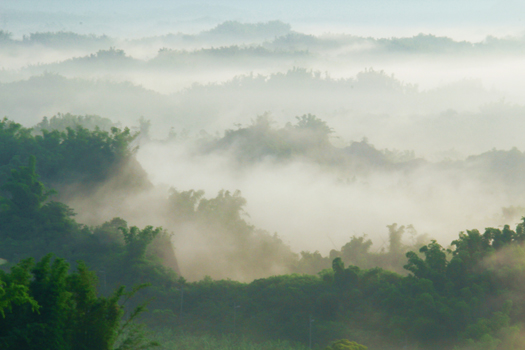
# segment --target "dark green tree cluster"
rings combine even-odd
[[[121,130],[115,127],[111,127],[111,132],[103,131],[97,128],[90,130],[80,125],[81,118],[75,128],[66,127],[65,131],[43,129],[46,123],[42,124],[38,134],[34,134],[31,129],[4,118],[0,123],[0,140],[2,144],[0,151],[0,185],[4,184],[11,170],[27,163],[30,156],[35,156],[38,160],[37,171],[44,183],[59,188],[75,183],[90,187],[107,180],[126,164],[133,161],[130,144],[136,136],[128,129]],[[145,175],[136,171],[137,184],[145,181]],[[68,125],[72,118],[65,115],[60,119]],[[56,124],[60,122],[52,117],[51,123]]]
[[[146,339],[136,326],[132,326],[131,322],[144,308],[139,307],[123,322],[124,311],[123,300],[132,296],[135,292],[127,293],[123,286],[117,289],[107,297],[97,297],[97,277],[83,263],[79,263],[76,272],[69,273],[69,264],[63,259],[53,259],[51,255],[47,255],[42,260],[35,264],[33,259],[29,258],[12,267],[10,273],[0,270],[0,348],[8,350],[30,349],[69,350],[90,350],[94,349],[113,350],[147,349],[157,344]]]
[[[53,191],[47,189],[39,180],[35,171],[36,165],[35,157],[30,157],[28,166],[23,166],[18,169],[12,169],[10,176],[0,189],[8,196],[0,198],[0,238],[3,248],[3,258],[11,260],[22,255],[28,256],[30,250],[32,254],[36,250],[44,251],[43,255],[68,241],[72,240],[75,233],[81,234],[81,227],[72,220],[73,212],[69,207],[59,202],[46,201]]]
[[[483,234],[475,230],[461,233],[448,250],[434,241],[420,248],[418,254],[411,251],[406,254],[405,267],[409,274],[405,276],[379,268],[362,269],[352,265],[346,267],[340,256],[332,260],[332,268],[321,271],[318,275],[284,275],[256,280],[248,284],[229,281],[213,281],[209,279],[185,284],[183,322],[173,319],[177,329],[218,335],[235,332],[259,341],[275,338],[306,343],[309,338],[309,320],[315,320],[311,326],[314,346],[325,346],[335,339],[350,339],[373,349],[446,349],[455,347],[473,349],[521,349],[520,325],[525,319],[525,304],[522,297],[523,288],[525,221],[512,230],[506,225],[503,229],[487,228]]]
[[[142,230],[136,227],[128,227],[124,220],[116,218],[98,227],[92,228],[79,224],[73,218],[73,212],[66,204],[48,200],[53,191],[48,190],[39,179],[35,171],[35,157],[30,157],[29,165],[13,169],[10,176],[2,187],[5,196],[0,198],[0,256],[8,261],[10,266],[21,259],[32,257],[39,259],[52,252],[72,263],[82,260],[99,275],[102,281],[101,292],[108,295],[109,291],[123,285],[130,286],[150,282],[153,287],[139,293],[143,297],[159,296],[159,300],[176,285],[178,277],[174,270],[163,265],[163,258],[171,259],[173,269],[178,269],[169,235],[162,229],[149,226]]]

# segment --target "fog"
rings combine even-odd
[[[415,157],[414,153],[391,150],[380,151],[364,140],[343,148],[334,147],[329,143],[318,145],[315,134],[302,139],[294,127],[280,127],[264,115],[248,126],[229,131],[222,137],[201,134],[197,136],[172,134],[170,141],[141,138],[137,158],[154,187],[131,193],[115,190],[119,181],[118,176],[94,193],[74,194],[68,201],[78,212],[77,219],[94,225],[117,216],[126,217],[131,224],[142,226],[153,223],[160,225],[172,232],[182,272],[186,278],[195,279],[208,275],[218,278],[232,278],[247,280],[266,275],[290,271],[288,252],[282,245],[274,243],[274,258],[254,257],[262,252],[259,240],[268,240],[274,231],[293,252],[320,251],[324,256],[333,249],[339,250],[353,236],[366,235],[374,241],[373,252],[388,248],[388,224],[413,225],[419,234],[425,234],[447,246],[456,237],[459,231],[517,223],[523,213],[523,196],[525,192],[520,175],[525,168],[525,154],[516,149],[505,151],[490,151],[461,160],[428,161]],[[254,251],[247,257],[245,244],[238,241],[239,225],[246,225],[238,220],[235,228],[228,229],[211,217],[195,218],[174,206],[173,197],[168,198],[169,187],[178,191],[203,190],[206,198],[212,198],[223,190],[238,190],[247,201],[240,219],[267,231],[270,235],[253,231],[249,242]],[[295,136],[295,151],[290,155],[266,146],[273,136],[287,133]],[[404,237],[404,244],[411,244],[411,237]],[[200,208],[197,200],[191,207]]]
[[[254,237],[254,247],[275,232],[293,252],[319,251],[324,255],[340,247],[354,235],[368,234],[376,251],[384,247],[390,224],[411,225],[446,245],[462,230],[515,223],[523,213],[517,209],[509,217],[502,208],[525,206],[519,175],[523,167],[525,95],[524,68],[525,38],[519,16],[524,5],[513,2],[478,1],[417,3],[410,1],[335,2],[322,5],[292,1],[257,3],[230,0],[217,3],[156,1],[145,6],[142,1],[122,2],[3,1],[0,5],[0,114],[29,127],[55,114],[98,115],[120,125],[141,130],[136,157],[153,186],[133,193],[116,193],[117,177],[89,195],[74,196],[72,187],[63,196],[78,213],[78,219],[93,226],[118,215],[135,225],[161,225],[172,231],[182,273],[194,280],[205,275],[246,280],[287,271],[284,263],[268,266],[252,274],[232,268],[240,242],[219,241],[194,222],[175,222],[165,210],[170,187],[179,191],[204,190],[206,198],[214,198],[220,190],[239,191],[246,200],[244,221],[268,233]],[[325,122],[331,131],[321,146],[297,129],[297,117],[310,114]],[[243,133],[256,133],[262,115],[268,123],[258,139],[242,139]],[[203,258],[211,252],[226,262],[213,265]],[[279,153],[281,137],[290,142],[287,157]]]
[[[151,145],[143,147],[139,153],[139,160],[149,173],[156,173],[152,178],[153,183],[175,185],[179,188],[201,188],[211,195],[223,188],[238,188],[248,200],[247,211],[250,215],[249,221],[272,232],[277,232],[296,251],[302,250],[327,252],[331,249],[338,249],[354,235],[366,234],[377,243],[376,250],[388,239],[386,227],[387,223],[413,224],[418,231],[427,233],[443,242],[450,242],[459,231],[467,228],[501,224],[501,209],[517,200],[511,193],[494,193],[494,188],[487,188],[480,179],[463,175],[460,171],[437,169],[426,165],[410,174],[399,172],[377,173],[351,181],[344,180],[331,172],[323,171],[316,165],[299,161],[288,164],[275,164],[270,161],[264,161],[248,169],[233,169],[227,165],[231,160],[224,156],[187,157],[182,150]],[[173,163],[163,162],[164,159],[173,159]]]

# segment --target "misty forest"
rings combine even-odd
[[[525,5],[492,0],[432,1],[268,1],[263,4],[250,1],[63,1],[5,0],[0,5],[0,350],[39,350],[238,350],[515,350],[525,348],[525,71],[525,29],[520,17]]]

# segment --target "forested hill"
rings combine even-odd
[[[46,120],[33,131],[4,118],[0,126],[2,172],[0,206],[0,258],[7,260],[0,275],[0,344],[7,349],[89,349],[87,340],[80,345],[72,345],[93,329],[91,340],[102,339],[108,347],[114,345],[123,309],[120,300],[126,296],[119,286],[152,285],[137,292],[132,306],[150,298],[149,312],[140,316],[157,338],[176,349],[183,349],[187,340],[196,344],[207,339],[216,342],[250,343],[265,349],[303,349],[312,337],[312,348],[322,349],[338,339],[349,339],[373,349],[518,349],[523,345],[521,325],[525,319],[523,298],[525,219],[513,229],[509,226],[462,232],[447,248],[420,235],[410,246],[403,242],[403,233],[415,231],[411,226],[389,225],[388,249],[377,252],[370,251],[372,242],[365,237],[353,237],[340,250],[334,249],[327,258],[316,252],[295,253],[279,237],[251,226],[243,214],[246,201],[239,192],[222,191],[215,197],[207,199],[202,191],[172,189],[161,204],[164,210],[158,218],[170,224],[170,231],[152,226],[139,227],[128,225],[124,218],[116,218],[92,227],[76,222],[72,208],[55,199],[51,184],[76,184],[83,191],[119,179],[119,191],[147,191],[150,186],[142,169],[126,166],[133,163],[133,133],[100,120],[110,131],[85,128],[92,118],[64,118]],[[208,265],[246,279],[249,272],[263,276],[247,282],[207,278],[192,282],[185,280],[174,253],[187,255],[172,245],[172,235],[190,234],[207,249],[190,251],[196,256],[195,266],[204,269]],[[298,139],[283,148],[301,144],[302,132],[310,133],[308,139],[325,148],[330,128],[312,116],[304,116],[288,133]],[[216,141],[214,148],[230,147],[229,140],[257,130],[237,130]],[[67,261],[78,269],[69,274]],[[253,152],[258,157],[272,147]],[[101,332],[103,319],[110,333]],[[78,311],[93,318],[78,318]],[[43,334],[54,344],[47,347]],[[340,345],[359,346],[341,340]],[[40,262],[33,263],[26,257],[33,257]],[[54,259],[48,252],[65,259]]]
[[[0,152],[0,184],[4,183],[11,170],[21,165],[25,165],[31,155],[36,157],[38,161],[35,165],[38,173],[44,183],[60,190],[65,189],[69,185],[81,185],[80,192],[83,188],[91,190],[113,177],[126,173],[124,181],[114,182],[127,191],[143,188],[149,185],[146,175],[134,158],[131,143],[135,137],[128,128],[121,130],[113,126],[107,131],[96,128],[90,130],[80,125],[72,125],[61,130],[52,125],[53,127],[46,126],[47,120],[38,125],[39,132],[35,135],[31,129],[25,128],[19,124],[4,118],[0,123],[0,136],[2,140],[2,148]]]
[[[375,170],[385,172],[399,170],[408,170],[425,163],[424,159],[416,159],[412,152],[399,152],[379,151],[365,140],[350,143],[347,147],[334,147],[331,138],[334,131],[326,122],[311,114],[296,117],[296,124],[288,123],[282,128],[276,127],[268,113],[257,117],[250,125],[234,129],[226,130],[222,137],[209,140],[205,138],[199,141],[199,151],[203,153],[231,153],[240,164],[248,165],[267,160],[273,160],[279,162],[301,159],[306,160],[328,167],[345,171],[348,175],[365,174]]]
[[[519,323],[524,318],[521,288],[524,232],[525,222],[518,225],[515,231],[506,226],[501,230],[489,228],[483,234],[475,230],[462,233],[449,251],[434,242],[406,254],[405,267],[409,274],[404,276],[378,268],[361,269],[356,266],[346,267],[340,257],[334,258],[331,268],[314,275],[284,275],[258,280],[245,284],[228,280],[214,281],[209,278],[191,283],[160,267],[156,261],[157,254],[148,249],[152,240],[163,235],[160,229],[127,227],[124,221],[116,219],[92,231],[75,223],[66,206],[57,202],[43,203],[49,192],[36,177],[33,157],[28,166],[14,170],[3,188],[9,195],[3,198],[0,220],[1,246],[4,252],[38,255],[37,251],[53,251],[72,259],[84,258],[90,267],[103,272],[102,293],[120,283],[132,284],[149,281],[154,285],[145,291],[145,296],[154,296],[153,309],[144,319],[154,330],[212,335],[216,337],[226,334],[240,334],[256,342],[282,339],[304,343],[309,336],[308,320],[315,320],[311,333],[315,347],[321,347],[335,339],[346,338],[365,344],[371,349],[393,349],[412,348],[441,349],[461,345],[475,349],[491,348],[519,349]],[[46,314],[50,299],[42,299],[29,284],[27,295],[35,298],[16,302],[35,308]],[[8,344],[18,337],[15,323],[0,330],[0,340]],[[52,326],[53,318],[27,318],[35,326]],[[13,318],[18,308],[12,307],[5,311],[7,321]],[[34,272],[47,268],[45,260]],[[7,275],[2,275],[3,283],[10,283]]]

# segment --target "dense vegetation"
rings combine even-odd
[[[296,117],[296,124],[287,123],[283,128],[275,127],[270,116],[266,114],[257,117],[250,125],[233,130],[227,130],[221,138],[208,141],[204,139],[201,143],[200,150],[205,153],[232,151],[236,159],[243,164],[247,164],[269,159],[280,161],[300,158],[312,161],[319,164],[342,170],[346,170],[353,175],[365,173],[373,169],[392,170],[407,169],[424,161],[422,159],[416,160],[409,156],[400,156],[391,152],[382,152],[376,149],[365,140],[358,142],[352,142],[349,146],[342,148],[333,146],[329,139],[333,131],[326,122],[311,114]]]
[[[40,130],[41,134],[33,134],[31,129],[26,128],[5,118],[0,123],[0,129],[2,144],[0,151],[0,184],[3,184],[10,171],[18,166],[27,164],[29,157],[34,155],[38,160],[38,173],[45,183],[62,186],[73,183],[81,183],[91,186],[106,180],[128,162],[132,161],[132,151],[130,144],[135,137],[128,128],[121,130],[112,126],[109,132],[98,129],[90,130],[80,125],[63,128],[56,128],[57,120],[52,118],[50,122],[46,119],[38,125],[37,130]],[[144,180],[139,174],[135,174],[139,182]],[[62,119],[64,124],[67,123],[67,115]],[[52,130],[50,126],[55,126]]]
[[[130,322],[145,308],[139,305],[129,316],[123,323],[125,299],[129,299],[139,288],[127,293],[124,287],[120,287],[107,297],[98,297],[96,288],[97,280],[95,274],[87,269],[86,264],[80,263],[75,273],[68,273],[69,264],[62,259],[54,259],[51,253],[35,264],[32,258],[23,260],[12,268],[10,274],[0,270],[0,347],[7,350],[29,349],[86,350],[95,349],[110,350],[146,349],[158,344],[153,341],[147,341],[140,327]]]
[[[354,266],[345,267],[340,258],[334,259],[332,269],[323,271],[318,275],[287,275],[257,280],[248,284],[226,281],[205,280],[187,285],[184,291],[184,304],[183,319],[176,326],[188,331],[199,328],[217,334],[238,332],[260,340],[269,337],[305,342],[308,338],[308,321],[311,316],[315,321],[312,331],[315,344],[325,344],[332,339],[343,338],[353,339],[372,348],[402,348],[407,345],[411,348],[421,347],[433,349],[449,348],[461,344],[478,348],[519,348],[519,328],[516,322],[523,319],[523,303],[517,293],[521,289],[518,282],[522,264],[517,262],[523,257],[524,226],[522,222],[514,232],[508,226],[503,229],[487,229],[483,234],[475,230],[462,233],[454,243],[450,253],[435,242],[421,247],[422,258],[412,251],[408,253],[405,268],[411,273],[406,277],[379,268],[361,269]]]
[[[52,200],[54,191],[47,188],[52,183],[79,183],[89,188],[118,175],[123,163],[133,161],[132,135],[128,129],[90,130],[80,125],[50,132],[44,128],[34,132],[6,119],[0,125],[2,171],[0,213],[0,255],[9,262],[0,274],[0,342],[6,349],[108,349],[119,346],[117,341],[123,310],[120,301],[125,294],[121,287],[151,283],[150,287],[139,290],[131,307],[151,298],[150,312],[141,317],[166,345],[174,349],[192,348],[185,343],[202,344],[213,343],[216,348],[243,348],[255,342],[254,348],[267,349],[304,348],[311,338],[313,348],[362,349],[361,343],[372,349],[451,349],[455,347],[478,349],[518,349],[522,346],[520,325],[525,319],[522,281],[524,264],[525,219],[515,227],[488,228],[483,232],[472,230],[461,233],[448,249],[433,241],[429,243],[416,239],[412,248],[403,244],[401,237],[414,228],[389,225],[389,250],[370,253],[371,242],[365,236],[353,238],[339,250],[333,250],[327,258],[316,252],[302,252],[299,257],[277,238],[250,226],[242,216],[245,201],[239,193],[222,192],[208,200],[201,191],[171,191],[165,208],[176,231],[191,223],[195,227],[202,226],[216,235],[216,244],[225,240],[232,249],[228,267],[235,271],[258,269],[268,271],[266,264],[279,259],[292,273],[257,279],[247,283],[207,278],[194,282],[187,282],[178,271],[169,232],[161,228],[128,226],[124,219],[116,218],[94,228],[75,222],[73,210],[64,203]],[[320,147],[326,147],[330,129],[313,115],[299,118],[297,125],[269,132],[267,127],[259,144],[267,145],[250,153],[257,156],[287,156],[292,152],[305,152],[299,146],[305,132]],[[253,127],[229,132],[214,144],[217,149],[235,140],[257,139],[264,120],[259,120]],[[138,348],[142,333],[131,331],[128,346]],[[219,263],[222,257],[212,255],[205,264]],[[288,152],[276,151],[270,140]],[[77,272],[68,273],[69,264],[76,267]],[[54,258],[47,253],[53,253],[62,258]],[[36,264],[28,256],[40,260]]]

